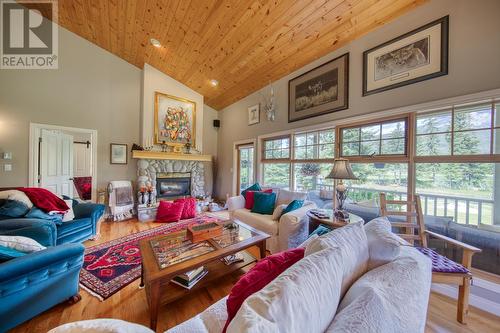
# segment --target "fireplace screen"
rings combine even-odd
[[[191,192],[191,177],[190,173],[170,173],[166,174],[159,174],[156,179],[157,185],[157,198],[169,198],[185,196],[190,196]]]

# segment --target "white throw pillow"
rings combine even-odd
[[[305,200],[307,197],[307,193],[303,192],[294,192],[282,189],[280,189],[278,194],[277,199],[276,205],[280,205],[284,204],[287,205],[294,200]]]
[[[281,217],[283,210],[288,206],[283,204],[281,205],[277,205],[274,210],[273,212],[272,219],[273,220],[277,221]]]
[[[88,320],[80,321],[64,324],[49,331],[48,333],[153,333],[153,331],[144,326],[122,320],[114,319],[95,319],[93,320]]]
[[[66,222],[71,221],[73,220],[75,216],[74,215],[73,208],[72,206],[73,202],[70,198],[69,200],[64,200],[68,206],[69,208],[69,210],[64,214],[62,222]]]
[[[341,290],[342,297],[354,281],[355,281],[366,272],[368,268],[369,254],[367,238],[364,229],[363,222],[352,223],[321,236],[316,239],[307,245],[305,252],[305,257],[328,248],[340,248],[345,262],[342,267],[343,273],[343,278]]]
[[[328,248],[302,259],[289,268],[264,288],[246,299],[228,327],[227,333],[242,332],[254,333],[283,332],[292,333],[315,332],[324,332],[334,318],[340,298],[340,288],[343,272],[342,268],[345,263],[342,253],[338,248]]]
[[[6,190],[4,191],[0,191],[0,199],[13,200],[21,202],[31,209],[33,206],[33,204],[29,198],[24,192],[17,190]]]
[[[405,244],[403,240],[391,231],[391,224],[386,217],[378,217],[367,223],[364,228],[367,237],[369,252],[369,258],[368,269],[370,270],[374,268],[385,264],[394,260],[400,254],[400,246]]]
[[[10,236],[0,235],[0,245],[22,252],[29,253],[39,251],[46,248],[33,239],[27,237],[19,236]]]

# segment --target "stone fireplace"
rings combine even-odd
[[[155,198],[162,199],[166,199],[183,196],[203,196],[207,195],[205,188],[205,166],[202,161],[190,160],[147,159],[140,159],[137,164],[138,166],[138,186],[140,187],[149,185],[153,186]]]

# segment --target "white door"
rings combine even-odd
[[[45,188],[59,195],[66,195],[73,198],[73,136],[55,130],[49,130],[41,129],[41,139],[39,156],[40,162],[40,187]]]
[[[74,152],[73,150],[74,160],[73,158],[74,163],[73,168],[74,166],[74,172],[73,177],[85,177],[92,176],[91,157],[91,148],[85,144],[78,143],[74,143],[73,146]]]

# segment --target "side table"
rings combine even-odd
[[[157,203],[150,206],[148,206],[145,204],[138,205],[137,208],[138,220],[141,222],[148,222],[155,221],[158,207],[158,203]]]
[[[306,215],[308,216],[309,220],[309,234],[311,234],[319,225],[323,225],[333,230],[344,226],[350,223],[354,223],[364,221],[360,216],[353,214],[349,213],[349,220],[346,221],[336,218],[333,213],[333,210],[329,209],[317,209],[315,210],[308,211]],[[319,217],[312,214],[312,211],[318,211],[322,213],[328,217]]]

